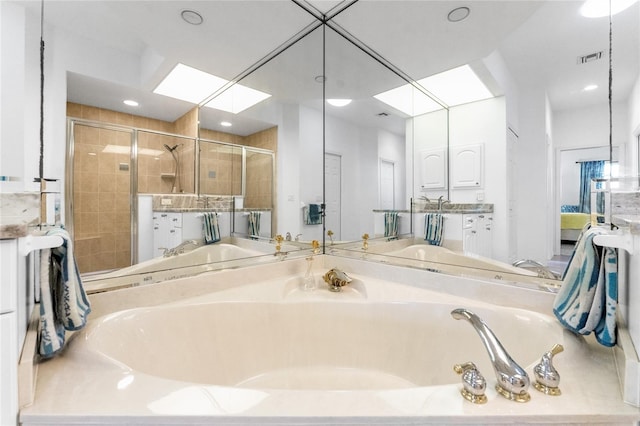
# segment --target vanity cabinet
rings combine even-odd
[[[0,388],[0,425],[17,425],[18,401],[17,372],[18,358],[20,350],[18,335],[18,308],[17,304],[18,298],[18,239],[0,239],[0,263],[2,274],[0,278],[0,340],[3,344],[0,348],[0,376],[2,384]]]
[[[466,254],[474,254],[486,257],[492,257],[492,226],[493,218],[491,213],[458,214],[448,213],[445,214],[443,242],[443,246],[450,249],[463,252]]]
[[[177,246],[183,241],[182,236],[182,213],[170,212],[154,212],[153,217],[153,257],[158,257],[163,255],[165,250],[167,250]]]

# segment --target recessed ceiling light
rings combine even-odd
[[[464,7],[459,7],[452,10],[451,10],[447,16],[448,21],[453,22],[458,22],[462,21],[468,17],[470,13],[470,9],[467,7],[462,6]]]
[[[586,86],[582,89],[585,91],[590,91],[594,90],[598,88],[598,85],[594,84],[591,84]]]
[[[231,127],[232,125],[233,124],[227,121],[223,121],[219,123],[221,124],[220,125],[224,127]]]
[[[181,11],[181,16],[184,21],[192,25],[199,25],[203,23],[203,18],[201,14],[194,10],[193,10],[186,9]]]
[[[347,105],[351,103],[353,101],[350,99],[327,99],[327,102],[331,105],[338,107],[342,107]]]
[[[133,100],[124,100],[123,103],[128,106],[136,107],[140,105],[139,104],[137,101]]]
[[[609,16],[609,14],[614,15],[623,11],[639,0],[610,0],[610,2],[605,0],[586,0],[580,9],[580,14],[585,17],[591,18],[595,18]]]

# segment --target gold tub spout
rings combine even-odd
[[[353,280],[345,273],[336,268],[333,268],[323,275],[324,280],[328,285],[330,291],[337,292],[341,292],[342,288]]]

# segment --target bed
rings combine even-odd
[[[562,206],[561,213],[561,241],[570,241],[575,242],[586,224],[590,221],[590,215],[587,213],[582,213],[577,211],[577,206],[566,206]],[[576,207],[576,209],[571,208]]]

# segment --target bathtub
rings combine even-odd
[[[40,365],[35,404],[21,411],[22,425],[55,424],[438,424],[453,422],[463,424],[570,422],[586,423],[594,419],[619,424],[640,420],[637,409],[621,402],[610,353],[562,329],[554,318],[534,310],[498,306],[485,300],[505,300],[491,283],[481,290],[483,297],[469,298],[430,289],[436,280],[452,278],[423,271],[408,271],[410,282],[389,279],[399,268],[320,257],[316,265],[341,263],[354,280],[342,293],[332,293],[324,285],[310,293],[300,289],[305,261],[295,260],[257,267],[250,271],[229,271],[216,274],[220,287],[211,287],[212,278],[206,275],[160,284],[145,292],[143,288],[126,289],[120,297],[122,301],[145,297],[151,300],[162,294],[165,301],[154,306],[117,310],[92,319],[87,327],[73,335],[63,355]],[[534,364],[557,342],[566,348],[554,361],[563,378],[560,385],[563,396],[549,397],[531,388],[531,402],[517,403],[501,398],[493,388],[496,381],[488,356],[471,324],[451,318],[451,309],[467,307],[486,321],[510,353],[531,375]],[[453,371],[453,364],[474,361],[487,379],[487,405],[476,405],[462,399],[460,379]],[[208,286],[210,291],[175,301],[175,294]],[[533,299],[550,300],[548,294],[524,292],[523,303],[533,303]],[[462,281],[457,292],[474,284]]]
[[[536,273],[522,268],[518,268],[503,262],[477,255],[456,252],[443,247],[424,244],[416,244],[397,250],[384,253],[391,256],[410,258],[422,261],[438,263],[448,265],[455,265],[467,268],[479,269],[487,271],[491,271],[523,275],[533,277],[537,277]]]
[[[228,243],[215,243],[217,244],[204,245],[174,256],[154,258],[140,263],[111,272],[88,275],[82,279],[88,292],[92,292],[121,287],[145,284],[170,279],[174,279],[192,275],[214,269],[229,267],[229,265],[214,265],[223,262],[231,262],[249,258],[256,258],[255,262],[272,261],[272,255],[266,251],[243,247]]]

